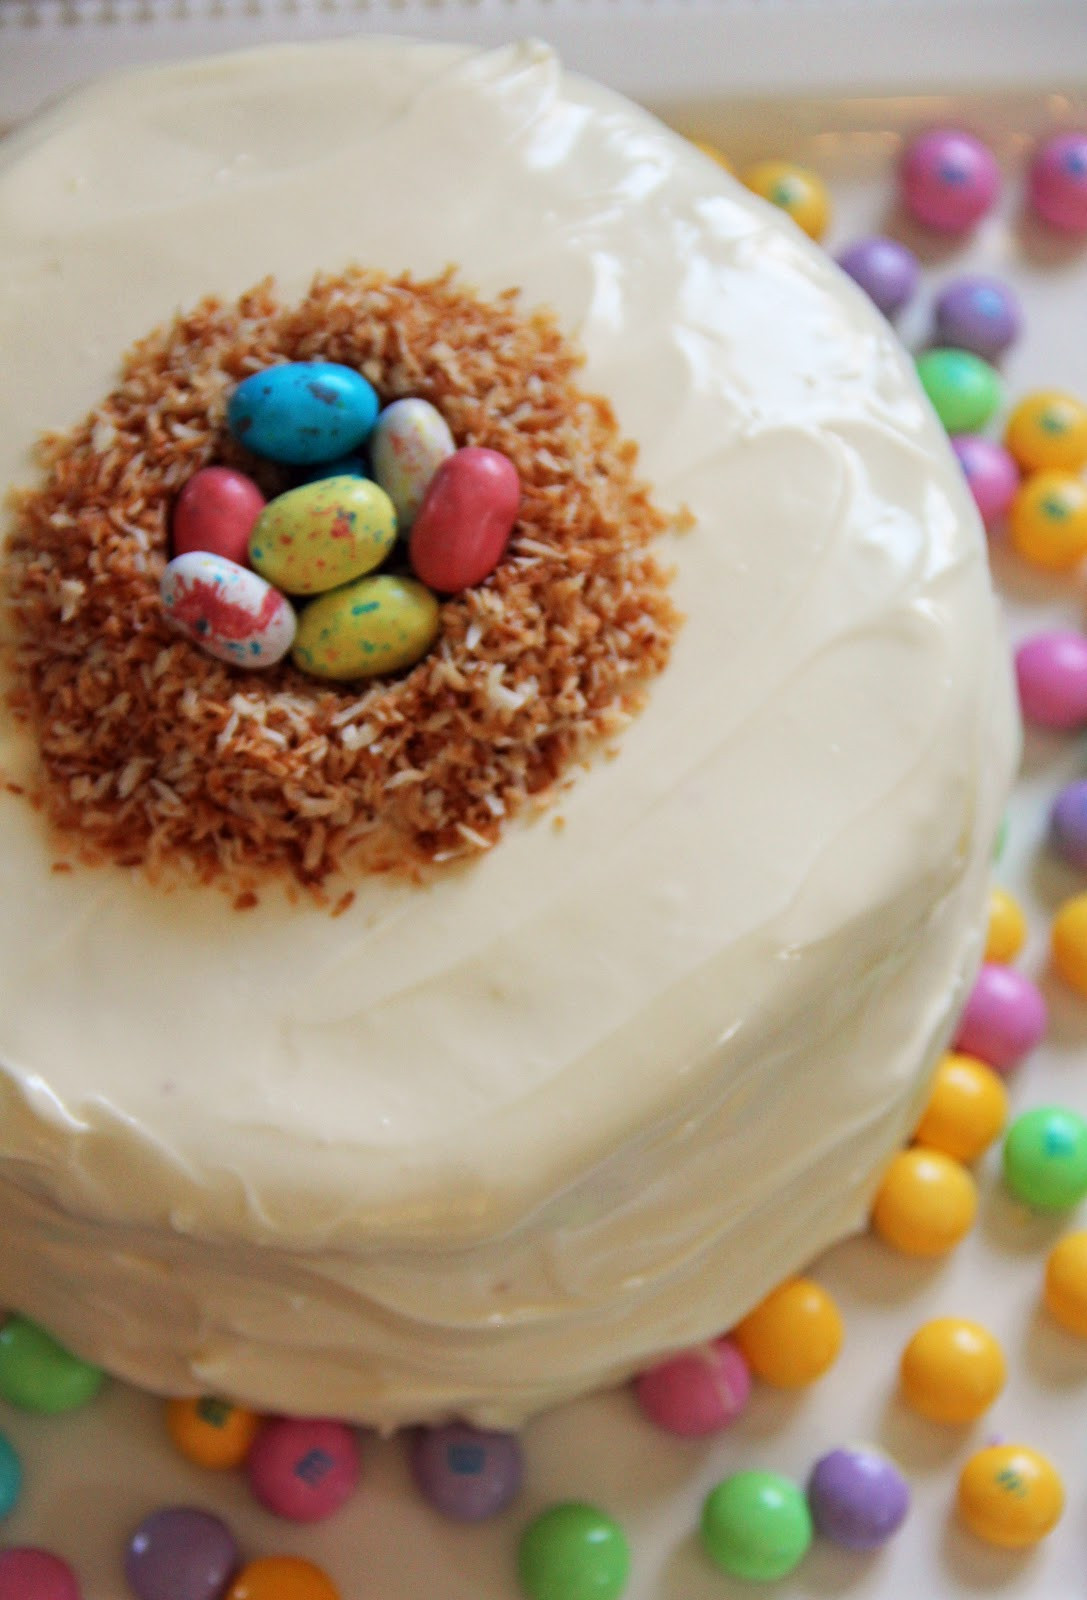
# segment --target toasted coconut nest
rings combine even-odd
[[[485,301],[447,275],[425,282],[355,269],[317,279],[300,306],[284,306],[268,281],[229,305],[210,299],[133,348],[115,389],[77,429],[44,441],[45,484],[18,497],[3,579],[12,624],[10,707],[35,735],[41,759],[32,800],[78,858],[222,881],[243,909],[269,874],[316,888],[334,876],[365,870],[408,871],[486,850],[527,803],[546,803],[575,763],[625,724],[667,659],[679,619],[667,593],[668,575],[648,549],[668,523],[636,475],[636,446],[622,438],[609,403],[576,387],[579,356],[548,313],[522,311],[515,291]],[[287,481],[233,443],[225,427],[226,401],[235,382],[270,364],[318,357],[361,369],[383,400],[420,395],[442,410],[457,442],[501,450],[515,463],[524,489],[520,514],[506,557],[486,582],[443,603],[439,641],[406,676],[348,685],[321,683],[285,663],[257,674],[218,662],[170,628],[159,600],[173,498],[193,472],[214,461],[241,466],[273,494]]]

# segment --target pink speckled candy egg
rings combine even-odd
[[[967,232],[991,210],[999,195],[1001,184],[1000,171],[992,152],[976,137],[959,129],[935,129],[922,134],[911,142],[906,151],[900,174],[902,199],[909,214],[925,225],[943,233],[956,234]]]
[[[962,469],[986,529],[990,529],[1006,514],[1020,483],[1019,471],[1013,457],[1001,444],[982,435],[960,434],[951,437],[951,445]]]
[[[1030,201],[1035,213],[1053,228],[1069,234],[1087,233],[1087,131],[1067,131],[1047,140],[1038,151],[1031,165],[1029,184]]]
[[[1087,723],[1087,636],[1070,631],[1056,630],[1031,636],[1016,650],[1015,667],[1022,713],[1027,721],[1052,729],[1073,730]]]
[[[745,1409],[751,1389],[750,1373],[745,1359],[735,1344],[727,1338],[721,1338],[665,1361],[641,1374],[635,1381],[636,1397],[645,1415],[663,1430],[685,1437],[699,1437],[714,1433],[728,1426]]]
[[[268,1422],[257,1437],[246,1464],[253,1495],[272,1513],[296,1522],[318,1522],[330,1516],[349,1499],[359,1480],[361,1468],[357,1436],[351,1427],[333,1420],[279,1418]]]
[[[986,962],[981,968],[959,1022],[954,1045],[956,1051],[979,1059],[1003,1074],[1009,1072],[1040,1042],[1046,1032],[1048,1017],[1045,1000],[1036,985],[1020,971],[1004,965]]]
[[[0,1551],[0,1600],[83,1600],[80,1586],[70,1566],[59,1557],[47,1551],[33,1547],[11,1547]]]
[[[253,527],[265,505],[265,498],[258,486],[244,474],[229,468],[212,466],[198,471],[184,486],[175,505],[172,523],[173,552],[175,556],[197,551],[212,553],[243,566],[248,564],[248,542]]]

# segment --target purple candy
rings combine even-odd
[[[1087,722],[1087,637],[1076,632],[1056,630],[1035,635],[1024,642],[1016,651],[1015,666],[1022,712],[1028,721],[1053,729],[1072,730]]]
[[[1019,337],[1022,327],[1022,315],[1019,300],[1011,288],[995,279],[981,276],[956,278],[943,289],[935,304],[935,344],[943,346],[969,350],[989,361],[995,360]]]
[[[239,1563],[239,1551],[231,1532],[223,1522],[211,1513],[192,1507],[166,1507],[147,1516],[131,1536],[125,1558],[125,1573],[129,1586],[139,1600],[220,1600]]]
[[[1004,446],[982,435],[963,434],[953,436],[950,442],[966,478],[978,510],[987,529],[996,524],[1006,513],[1019,486],[1020,476],[1014,459]]]
[[[1069,131],[1052,137],[1040,148],[1031,166],[1029,185],[1031,203],[1036,214],[1055,229],[1072,234],[1087,233],[1087,132]]]
[[[986,963],[981,968],[959,1022],[954,1046],[957,1051],[976,1057],[1002,1073],[1010,1072],[1044,1036],[1048,1021],[1046,1003],[1036,985],[1022,973],[1006,965]]]
[[[835,1449],[816,1462],[808,1481],[807,1492],[813,1520],[818,1531],[836,1544],[855,1551],[873,1550],[884,1544],[901,1526],[909,1507],[909,1491],[905,1480],[893,1462],[876,1450],[856,1447]]]
[[[428,1503],[448,1517],[457,1521],[478,1522],[499,1514],[513,1501],[520,1489],[523,1477],[523,1457],[518,1438],[510,1433],[477,1429],[463,1423],[420,1429],[411,1444],[411,1469],[418,1487]]]
[[[1078,780],[1065,787],[1058,795],[1051,809],[1049,836],[1054,850],[1070,863],[1087,873],[1087,780]]]
[[[910,301],[916,291],[920,276],[919,262],[914,252],[894,239],[881,236],[875,236],[856,241],[837,257],[838,264],[864,291],[886,316],[892,316]]]
[[[939,231],[954,234],[967,231],[992,208],[1000,192],[1000,171],[992,152],[977,138],[961,130],[939,129],[923,134],[911,142],[905,154],[900,174],[903,200],[908,211],[923,224]]]
[[[680,1354],[645,1371],[635,1381],[635,1393],[643,1412],[661,1429],[683,1437],[701,1437],[717,1432],[728,1426],[744,1409],[750,1396],[751,1380],[747,1362],[739,1349],[730,1339],[722,1337],[709,1344]]]

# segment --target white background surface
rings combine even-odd
[[[848,1556],[818,1542],[792,1579],[761,1592],[797,1600],[840,1594],[861,1600],[997,1595],[1008,1600],[1073,1600],[1087,1592],[1087,1346],[1061,1333],[1037,1308],[1045,1249],[1074,1219],[1033,1219],[1003,1195],[992,1156],[982,1167],[980,1225],[949,1261],[912,1263],[868,1238],[843,1244],[816,1265],[816,1275],[839,1297],[849,1332],[841,1364],[813,1390],[790,1397],[760,1387],[746,1416],[716,1442],[673,1441],[644,1423],[625,1391],[557,1410],[526,1430],[526,1493],[506,1517],[480,1530],[445,1526],[410,1489],[399,1444],[365,1441],[366,1477],[361,1493],[337,1519],[310,1531],[277,1522],[254,1505],[240,1477],[212,1478],[176,1458],[163,1437],[158,1403],[116,1386],[87,1413],[60,1419],[25,1418],[0,1407],[0,1424],[25,1454],[26,1500],[2,1532],[10,1542],[40,1542],[67,1555],[82,1576],[87,1600],[123,1600],[120,1557],[126,1530],[158,1504],[199,1503],[227,1517],[249,1555],[290,1551],[321,1561],[351,1600],[513,1600],[516,1535],[524,1520],[555,1499],[584,1497],[610,1509],[630,1530],[636,1554],[630,1600],[737,1600],[760,1591],[725,1580],[702,1559],[694,1534],[703,1493],[729,1471],[760,1465],[803,1477],[818,1454],[854,1438],[880,1443],[910,1477],[915,1505],[900,1538],[879,1557]],[[264,8],[257,20],[232,3],[219,8],[166,6],[143,24],[92,20],[102,10],[42,0],[33,23],[22,0],[0,0],[0,118],[13,118],[55,88],[109,62],[358,24],[489,40],[528,30],[552,37],[576,63],[663,106],[683,131],[714,137],[738,158],[781,153],[810,161],[831,179],[837,210],[831,248],[889,221],[892,164],[903,132],[952,115],[992,137],[1009,171],[1007,204],[969,249],[930,254],[921,304],[902,330],[911,344],[921,340],[937,283],[971,266],[1015,281],[1026,301],[1028,336],[1006,365],[1011,396],[1035,385],[1066,386],[1087,396],[1087,258],[1030,229],[1021,215],[1023,149],[1040,129],[1087,119],[1087,0],[977,0],[936,8],[926,0],[817,5],[798,0],[627,5],[626,0],[503,0],[460,5]],[[1047,857],[1041,844],[1048,801],[1083,766],[1076,740],[1031,738],[1011,811],[1008,849],[996,877],[1024,898],[1032,926],[1025,967],[1043,976],[1053,1015],[1050,1039],[1013,1082],[1016,1107],[1057,1101],[1087,1112],[1087,1008],[1044,975],[1047,920],[1055,903],[1084,885]],[[1023,1557],[988,1549],[957,1529],[950,1514],[960,1464],[995,1434],[1047,1450],[1069,1489],[1065,1520],[1043,1549]],[[1007,1393],[975,1429],[943,1431],[909,1415],[894,1396],[898,1352],[920,1322],[947,1313],[984,1320],[1004,1343],[1011,1375]],[[997,548],[996,565],[1014,633],[1083,620],[1080,585],[1033,577]],[[797,96],[803,80],[828,94],[850,84],[847,101]]]

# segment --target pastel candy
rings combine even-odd
[[[288,593],[304,595],[323,593],[361,576],[380,565],[396,541],[396,514],[389,496],[376,484],[360,477],[340,476],[307,484],[289,491],[270,502],[256,522],[249,540],[249,557],[252,567],[269,581]]]
[[[230,468],[214,466],[199,470],[183,487],[175,506],[172,522],[173,552],[175,556],[195,551],[214,553],[239,564],[246,563],[249,535],[265,504],[265,498],[258,485],[245,475]]]
[[[205,552],[190,552],[175,558],[165,568],[160,587],[162,603],[171,622],[208,653],[231,664],[254,668],[269,667],[285,657],[295,636],[296,616],[287,598],[256,573],[222,557]]]
[[[301,465],[330,460],[353,452],[370,434],[380,406],[373,387],[360,373],[345,365],[327,362],[298,362],[269,367],[240,382],[228,404],[228,427],[237,440],[257,454],[283,463]]]
[[[502,453],[482,447],[467,447],[457,451],[443,463],[433,477],[413,527],[410,542],[410,560],[415,573],[428,586],[442,593],[451,593],[478,584],[491,573],[503,555],[516,519],[520,498],[519,476],[512,462]]]
[[[439,605],[433,593],[416,581],[385,574],[364,578],[324,595],[307,606],[301,615],[292,659],[301,670],[326,679],[345,680],[396,672],[415,664],[431,647],[439,630]]]
[[[395,505],[401,534],[413,524],[431,480],[442,462],[452,455],[456,447],[448,425],[440,412],[428,402],[418,397],[395,401],[380,414],[370,439],[370,449],[374,475]]]

